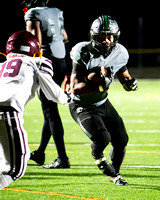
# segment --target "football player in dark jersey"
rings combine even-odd
[[[37,36],[42,47],[43,55],[48,58],[52,61],[53,69],[54,72],[53,79],[60,87],[65,77],[66,70],[65,55],[66,54],[64,41],[68,40],[66,32],[64,28],[64,23],[63,12],[57,8],[51,8],[47,7],[48,0],[25,0],[24,3],[29,9],[25,14],[25,21],[27,26],[27,30]],[[63,127],[57,106],[57,104],[50,101],[45,97],[42,91],[40,91],[40,99],[42,103],[42,107],[44,116],[44,123],[42,133],[41,142],[39,148],[35,151],[31,153],[31,159],[35,161],[39,164],[46,168],[70,168],[70,165],[68,157],[66,153],[64,141],[64,131]],[[58,157],[53,163],[47,165],[43,165],[45,161],[45,150],[51,136],[53,136],[55,144],[57,149]]]
[[[128,53],[125,47],[118,43],[120,32],[117,22],[107,15],[103,15],[96,19],[93,23],[90,31],[91,41],[87,42],[80,42],[72,48],[71,54],[71,58],[73,62],[73,68],[71,78],[72,101],[69,105],[71,114],[74,120],[79,124],[81,128],[91,141],[92,155],[98,167],[105,175],[109,176],[110,181],[118,185],[126,185],[128,184],[119,173],[120,167],[124,158],[128,141],[128,136],[122,119],[108,99],[107,91],[114,78],[115,73],[126,91],[133,91],[137,90],[137,81],[131,77],[127,69],[126,65],[128,61]],[[109,143],[111,141],[111,149],[110,151],[111,165],[107,160],[103,153],[104,150]]]

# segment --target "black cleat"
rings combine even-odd
[[[37,164],[42,165],[44,164],[45,158],[45,153],[39,152],[41,151],[35,150],[37,151],[33,151],[30,155],[30,159],[36,162]]]
[[[116,175],[117,176],[110,176],[109,179],[110,181],[117,185],[128,185],[128,184],[118,172]]]
[[[116,174],[116,172],[113,166],[109,163],[105,157],[95,160],[95,162],[98,167],[105,175],[110,176],[115,176]]]
[[[54,169],[62,168],[60,169],[65,168],[70,168],[70,165],[69,160],[63,161],[59,160],[61,159],[56,159],[54,162],[49,164],[43,165],[43,168],[48,169],[53,169],[56,168]]]

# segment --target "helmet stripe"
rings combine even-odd
[[[108,30],[109,29],[108,16],[106,15],[103,16],[104,21],[103,26],[103,30]]]

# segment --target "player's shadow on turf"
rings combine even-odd
[[[134,187],[135,189],[142,190],[146,189],[147,190],[155,190],[160,191],[160,186],[159,185],[155,186],[156,185],[152,186],[154,185],[149,185],[145,184],[146,182],[143,184],[129,184],[129,185]]]
[[[33,166],[38,167],[42,167],[42,166],[35,163],[36,164],[27,164],[27,166],[31,166],[32,167]]]
[[[50,170],[47,169],[47,172],[45,169],[44,172],[26,172],[24,177],[22,178],[27,179],[32,179],[34,176],[34,179],[51,179],[53,176],[53,180],[56,177],[64,176],[68,177],[66,176],[73,177],[85,177],[89,176],[87,177],[97,176],[101,175],[101,174],[97,172],[98,173],[88,173],[88,172],[87,170],[84,174],[84,172],[81,172],[77,173],[79,172],[74,173],[73,171],[70,173],[68,173],[69,171],[65,173],[63,170],[62,173],[58,173],[57,171],[54,171],[54,169]],[[60,168],[59,170],[61,170]]]
[[[152,178],[150,179],[155,178],[159,179],[160,178],[159,175],[155,175],[141,174],[123,174],[123,177],[124,175],[127,179],[127,177],[130,178]]]
[[[93,164],[87,165],[80,164],[82,165],[76,164],[78,165],[74,164],[71,164],[71,168],[73,169],[78,169],[82,168],[80,169],[85,168],[97,168],[97,167],[95,164],[91,165]],[[42,166],[35,163],[36,164],[30,164],[32,163],[26,165],[29,166],[33,166],[42,167]],[[72,167],[73,167],[74,168],[72,168]]]
[[[154,169],[156,168],[152,169],[148,168],[144,169],[143,167],[142,171],[143,169],[143,173],[141,174],[138,172],[139,173],[125,173],[123,174],[126,179],[128,178],[132,178],[131,179],[135,181],[133,182],[138,182],[136,183],[129,183],[129,186],[133,187],[140,190],[143,189],[141,190],[147,189],[156,190],[160,191],[160,186],[158,185],[148,185],[148,181],[147,183],[146,179],[158,179],[159,181],[159,175],[149,175],[148,176],[147,171],[155,171],[153,172],[158,171],[159,173],[159,169]],[[142,180],[145,179],[145,181],[143,181],[143,184],[139,184],[137,183],[142,179]],[[137,170],[139,171],[139,169],[135,169],[133,170]],[[145,170],[146,172],[146,174],[144,174]]]
[[[97,166],[94,164],[88,164],[90,165],[84,164],[71,164],[71,169],[73,166],[73,169],[78,169],[82,168],[80,169],[85,168],[96,168],[97,170]]]

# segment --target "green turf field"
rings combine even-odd
[[[64,199],[68,200],[77,199],[95,200],[99,199],[118,200],[156,200],[160,199],[160,80],[139,80],[139,90],[135,92],[127,92],[123,90],[120,84],[116,81],[111,85],[109,93],[109,98],[118,111],[123,118],[130,138],[125,159],[120,172],[130,185],[126,186],[117,186],[109,182],[108,178],[99,171],[95,165],[90,153],[90,141],[81,130],[77,124],[73,121],[69,113],[68,106],[60,106],[60,111],[64,125],[65,131],[65,139],[67,152],[71,163],[71,169],[61,169],[57,170],[53,169],[44,169],[40,166],[37,166],[33,161],[29,161],[27,171],[23,178],[13,183],[5,190],[0,191],[0,199],[7,200],[46,200],[50,199],[57,200]],[[27,105],[24,115],[25,122],[24,126],[28,133],[29,143],[31,151],[35,150],[39,143],[41,130],[43,123],[43,118],[39,100],[36,98]],[[49,163],[57,157],[56,151],[52,138],[46,150],[46,163]],[[109,161],[108,152],[109,154],[110,145],[105,149],[105,154]]]

